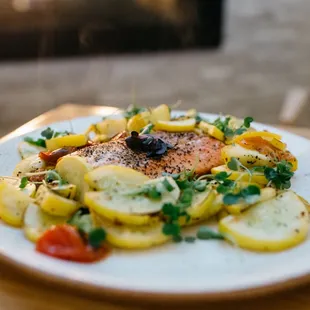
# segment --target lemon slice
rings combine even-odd
[[[88,186],[84,180],[84,175],[92,169],[91,165],[87,163],[86,159],[78,156],[70,155],[61,158],[58,162],[56,166],[56,170],[60,175],[63,179],[72,184],[76,185],[76,195],[75,199],[83,202],[84,193],[89,189]]]
[[[62,136],[50,139],[51,140],[46,140],[46,146],[49,151],[51,151],[64,147],[78,147],[83,146],[87,144],[88,140],[87,136],[83,134],[79,134],[75,135],[70,135]]]
[[[215,167],[211,169],[211,173],[215,175],[221,172],[226,172],[230,174],[229,179],[234,181],[237,180],[241,181],[246,182],[250,181],[265,185],[266,183],[267,185],[268,181],[262,172],[252,172],[252,176],[249,175],[249,173],[240,171],[234,171],[229,169],[226,165],[222,165],[222,166]]]
[[[252,205],[257,203],[269,200],[275,197],[276,195],[276,190],[273,188],[267,187],[269,188],[265,188],[261,189],[261,191],[260,196],[256,197],[258,198],[250,204],[245,203],[241,203],[233,205],[225,206],[225,209],[231,214],[235,214],[235,215],[239,214],[248,208]]]
[[[44,212],[39,206],[31,202],[25,213],[24,218],[24,234],[30,241],[35,242],[41,237],[43,233],[54,225],[62,224],[66,222],[68,218],[66,217],[62,217],[54,216]]]
[[[158,221],[158,217],[156,214],[161,211],[163,204],[168,203],[175,203],[179,197],[180,191],[174,180],[170,176],[148,181],[143,186],[155,185],[162,194],[159,199],[152,199],[142,194],[136,194],[140,191],[139,187],[135,190],[129,189],[126,194],[123,188],[119,191],[116,187],[113,190],[97,192],[87,192],[85,195],[85,204],[90,208],[100,215],[114,222],[135,225],[146,225]],[[164,190],[162,182],[165,178],[173,188],[171,192]]]
[[[163,104],[151,110],[151,114],[150,121],[154,124],[155,124],[159,121],[170,121],[170,111],[169,107],[165,104]]]
[[[207,123],[203,121],[201,123],[200,121],[199,128],[201,129],[206,133],[213,137],[217,139],[217,140],[224,141],[225,139],[224,133],[215,126]]]
[[[306,238],[309,228],[309,218],[307,209],[295,193],[291,191],[287,191],[282,193],[275,198],[258,204],[250,208],[240,215],[231,215],[222,219],[219,224],[219,231],[227,236],[227,240],[231,240],[241,247],[246,249],[260,251],[280,251],[294,246],[302,242]]]
[[[127,249],[139,249],[148,248],[165,243],[172,238],[163,234],[163,223],[158,223],[154,225],[146,226],[138,226],[140,227],[128,226],[116,225],[96,214],[92,212],[92,215],[95,225],[104,228],[107,234],[106,239],[109,243],[116,247]]]
[[[10,225],[20,227],[18,226],[22,226],[24,214],[28,206],[32,201],[29,195],[17,189],[14,185],[10,184],[5,181],[0,181],[0,218],[5,222]]]
[[[42,147],[37,146],[24,141],[23,141],[19,143],[18,148],[19,154],[20,154],[22,159],[24,159],[36,154],[40,153],[42,151],[46,151],[46,149]]]
[[[150,112],[147,111],[137,114],[128,120],[127,129],[129,132],[134,131],[138,132],[147,125],[149,124],[150,120]]]
[[[134,187],[142,184],[150,179],[145,175],[133,169],[126,167],[111,165],[99,167],[91,171],[85,175],[85,180],[90,187],[96,190],[104,190],[112,188],[116,186],[121,186],[126,188],[130,187]]]
[[[191,119],[187,119],[178,121],[158,121],[155,126],[155,130],[161,130],[171,132],[176,132],[193,131],[195,127],[196,123],[196,120],[193,118],[189,118]]]
[[[75,212],[79,207],[79,204],[75,201],[62,197],[54,193],[42,184],[37,191],[35,199],[37,204],[46,212],[52,215],[59,216],[69,216]]]
[[[45,167],[45,163],[44,162],[38,155],[39,154],[35,154],[24,159],[17,164],[14,170],[13,175],[14,176],[21,177],[25,176],[26,173],[33,172]]]
[[[28,195],[29,197],[33,197],[36,191],[36,187],[34,183],[28,182],[25,187],[25,188],[22,189],[19,187],[21,182],[21,179],[16,177],[11,177],[3,176],[5,177],[0,177],[0,182],[3,181],[14,186],[16,189],[21,191]]]
[[[233,141],[234,143],[238,143],[240,141],[245,139],[257,137],[266,138],[273,138],[279,140],[283,139],[282,138],[280,135],[273,133],[265,131],[255,131],[251,132],[246,132],[240,135],[235,137]]]

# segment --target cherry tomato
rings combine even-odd
[[[47,255],[55,257],[61,259],[79,262],[89,263],[97,261],[106,257],[109,252],[107,247],[103,246],[98,249],[94,249],[90,246],[86,244],[81,236],[75,227],[66,224],[55,226],[45,232],[37,242],[36,246],[36,250]]]

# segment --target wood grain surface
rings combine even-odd
[[[86,292],[75,292],[71,289],[62,286],[36,280],[34,276],[26,276],[20,271],[2,262],[0,264],[0,309],[13,310],[17,309],[34,310],[40,309],[49,310],[59,310],[68,309],[81,310],[89,309],[93,310],[102,309],[112,310],[131,309],[156,309],[160,306],[168,309],[168,305],[157,301],[156,304],[149,302],[137,303],[139,302],[129,302],[124,299],[113,300],[104,296],[96,295],[87,295]],[[182,309],[206,309],[208,308],[218,310],[230,308],[243,310],[254,309],[272,310],[276,309],[287,310],[285,309],[303,310],[310,309],[310,285],[283,292],[269,295],[265,297],[235,301],[210,303],[211,302],[197,303],[190,303],[175,304],[173,308]],[[98,107],[90,107],[78,106],[71,104],[67,104],[42,115],[21,127],[9,135],[8,138],[25,133],[41,126],[57,121],[85,115],[102,114],[102,108]],[[285,129],[303,136],[310,138],[310,129],[290,127],[285,127]],[[168,304],[171,308],[172,304]],[[16,249],[18,252],[18,245]]]

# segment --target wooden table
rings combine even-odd
[[[105,300],[99,296],[92,296],[81,293],[77,293],[68,289],[60,288],[55,285],[51,285],[47,283],[43,283],[24,275],[19,271],[8,265],[0,263],[0,309],[11,310],[15,309],[22,310],[42,310],[56,309],[58,310],[67,309],[82,310],[89,309],[93,310],[102,309],[114,310],[129,309],[158,309],[158,305],[126,303],[126,300]],[[305,310],[310,309],[310,285],[260,298],[236,301],[198,304],[197,305],[187,304],[177,305],[177,309],[207,309],[207,307],[217,310],[230,308],[243,310],[256,309],[272,310],[277,309],[286,310],[284,309]],[[98,106],[87,107],[67,104],[42,115],[26,124],[7,136],[5,139],[13,137],[30,131],[41,126],[49,124],[56,121],[63,120],[86,115],[102,114],[102,108]],[[303,136],[310,138],[310,129],[289,127],[282,127],[285,129]],[[167,304],[162,306],[170,308]],[[16,249],[18,252],[18,244]]]

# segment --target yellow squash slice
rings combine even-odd
[[[126,129],[127,124],[127,120],[124,118],[121,118],[117,119],[106,119],[94,125],[95,132],[99,134],[100,136],[104,136],[108,139],[112,138],[113,137],[119,133],[125,131]]]
[[[238,143],[240,141],[245,139],[257,137],[266,138],[268,139],[273,138],[279,140],[283,139],[282,138],[280,135],[266,131],[255,131],[251,132],[246,132],[241,135],[235,137],[233,141],[234,143]]]
[[[107,234],[106,238],[107,242],[116,247],[126,249],[141,249],[148,248],[165,243],[171,239],[171,237],[163,234],[163,223],[160,222],[152,225],[144,226],[138,226],[116,225],[109,221],[94,213],[92,215],[95,225],[104,228]]]
[[[257,203],[266,201],[271,199],[275,197],[276,195],[276,190],[273,188],[268,187],[266,188],[261,189],[261,193],[253,203],[249,204],[245,203],[241,203],[233,205],[225,206],[225,209],[231,214],[239,214],[248,208],[252,205]]]
[[[170,111],[169,107],[165,104],[163,104],[151,110],[151,112],[150,121],[154,124],[155,124],[159,121],[170,121]]]
[[[147,176],[133,169],[121,166],[107,165],[108,166],[103,166],[95,169],[91,171],[85,175],[85,180],[90,187],[91,188],[97,190],[106,190],[117,186],[117,187],[121,186],[126,188],[131,187],[135,187],[144,183],[150,179]]]
[[[150,112],[147,111],[137,114],[128,120],[127,129],[129,132],[134,131],[138,132],[147,125],[149,124],[150,120]]]
[[[152,199],[142,194],[137,194],[140,190],[139,186],[135,189],[129,187],[126,193],[123,187],[119,189],[116,186],[114,189],[100,192],[87,192],[84,198],[86,205],[100,215],[114,222],[132,225],[146,225],[158,221],[158,214],[161,210],[164,203],[174,203],[179,199],[180,191],[174,180],[170,177],[162,177],[162,178],[151,180],[143,184],[143,186],[156,186],[162,193],[161,199]],[[165,178],[173,188],[171,192],[164,190],[162,182]]]
[[[16,165],[15,170],[14,168],[13,176],[20,177],[20,178],[25,176],[26,173],[28,173],[36,171],[45,167],[45,165],[44,161],[42,161],[38,155],[39,154],[35,154],[24,159]]]
[[[203,130],[203,132],[204,132],[217,139],[217,140],[224,141],[225,139],[224,133],[215,126],[207,123],[207,122],[202,121],[199,125],[199,128]]]
[[[195,127],[196,123],[196,121],[194,118],[190,118],[190,119],[171,121],[158,121],[155,126],[155,130],[161,130],[171,132],[178,132],[193,131]]]
[[[295,193],[291,191],[287,191],[280,194],[275,198],[258,204],[251,207],[240,215],[231,215],[224,218],[220,221],[219,230],[227,239],[232,241],[242,248],[257,251],[280,251],[294,246],[305,240],[307,236],[309,228],[309,217],[308,212],[305,206]]]
[[[226,172],[230,174],[229,179],[234,181],[236,180],[240,181],[247,182],[251,180],[251,182],[255,182],[263,185],[268,184],[268,181],[262,172],[252,172],[252,176],[251,176],[245,171],[234,171],[229,169],[226,165],[222,165],[222,166],[215,167],[211,169],[211,173],[215,175],[221,172]]]
[[[84,179],[85,174],[89,172],[92,168],[87,162],[84,158],[77,156],[65,156],[59,160],[56,166],[56,170],[60,175],[63,179],[72,184],[76,185],[76,195],[75,199],[83,202],[84,194],[89,188]]]
[[[20,154],[22,159],[24,159],[36,154],[40,153],[41,152],[46,151],[46,149],[42,147],[37,146],[29,143],[25,141],[23,141],[19,143],[18,148],[19,154]]]
[[[22,226],[23,222],[24,214],[28,206],[32,201],[29,195],[17,189],[15,186],[4,181],[0,181],[0,218],[5,222],[10,225],[18,227]]]
[[[37,204],[31,203],[28,207],[25,213],[24,218],[24,234],[30,241],[35,242],[41,237],[44,232],[50,228],[55,225],[67,223],[65,222],[69,219],[66,217],[60,217],[51,215],[43,211]]]
[[[65,198],[70,199],[74,199],[76,195],[77,188],[76,185],[72,184],[66,184],[62,185],[58,185],[51,188],[50,189],[59,195]]]
[[[73,135],[74,134],[70,135],[62,136],[54,138],[53,138],[49,140],[46,140],[46,146],[49,151],[51,151],[64,147],[78,147],[83,146],[87,144],[88,140],[87,136],[83,134],[79,134]]]
[[[21,191],[28,195],[29,197],[33,197],[34,196],[36,191],[36,187],[34,183],[28,182],[24,188],[22,189],[19,187],[21,183],[21,179],[16,177],[9,177],[3,176],[5,177],[0,177],[0,182],[3,181],[14,186],[16,189]]]
[[[37,204],[46,212],[52,215],[59,216],[69,216],[73,214],[79,207],[79,204],[75,201],[65,198],[56,194],[43,185],[41,185],[37,191],[35,199]]]

